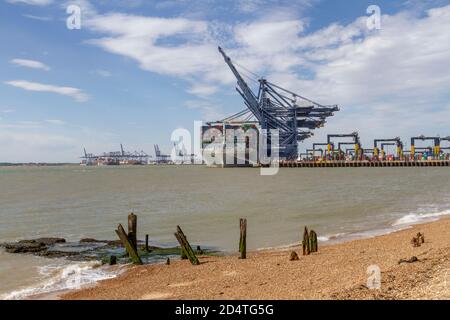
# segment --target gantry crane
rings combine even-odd
[[[399,137],[395,137],[397,138],[387,139],[375,139],[374,142],[374,155],[376,158],[379,154],[378,142],[385,142],[384,146],[389,145],[393,145],[391,144],[386,144],[389,143],[395,143],[395,144],[397,147],[397,156],[399,159],[402,158],[403,154],[403,143]],[[384,150],[382,150],[383,156],[384,159]]]
[[[331,139],[336,138],[353,138],[353,140],[352,144],[354,144],[355,153],[358,155],[359,151],[360,151],[361,147],[359,136],[357,132],[354,132],[350,134],[331,134],[327,135],[327,139],[328,149],[329,152],[333,151],[334,147],[334,145],[332,143]]]
[[[381,149],[380,147],[381,153],[382,160],[383,158],[384,160],[386,153],[385,147],[390,146],[396,146],[397,144],[397,155],[398,153],[398,147],[397,143],[394,143],[390,142],[388,143],[381,143]],[[377,154],[379,151],[377,147],[377,149]],[[374,149],[375,151],[375,148]]]
[[[321,152],[321,154],[322,158],[324,154],[324,150],[321,148],[317,149],[316,147],[320,146],[324,146],[327,147],[328,145],[328,143],[313,143],[313,149],[314,155],[316,150],[322,151]],[[334,145],[333,143],[333,147],[334,149]]]
[[[221,47],[217,48],[237,80],[237,85],[236,89],[243,99],[248,110],[242,111],[238,113],[241,117],[249,112],[260,123],[261,129],[266,130],[275,129],[279,129],[279,155],[281,159],[295,160],[298,156],[298,142],[306,139],[313,135],[312,130],[323,126],[327,117],[331,116],[339,109],[337,105],[322,105],[300,95],[274,84],[263,78],[258,78],[259,88],[257,94],[252,91],[236,68],[230,58],[225,53]],[[268,146],[270,143],[270,135],[268,138]]]
[[[342,146],[349,145],[353,145],[354,147],[354,142],[339,142],[338,145],[338,150],[340,154],[342,152],[343,154],[342,147]],[[352,148],[353,151],[356,149]]]
[[[439,142],[441,152],[443,150],[450,150],[450,147],[442,147],[441,142],[442,141],[446,141],[450,142],[450,136],[446,136],[448,137],[440,138],[440,144]]]
[[[427,137],[423,135],[420,136],[411,138],[411,156],[414,156],[416,148],[415,145],[415,141],[418,140],[423,141],[430,140],[434,142],[434,147],[433,152],[435,156],[438,156],[440,153],[440,144],[441,138],[439,137]]]

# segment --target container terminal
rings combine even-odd
[[[130,165],[143,165],[152,164],[161,165],[184,164],[194,164],[195,160],[195,156],[192,154],[187,154],[181,150],[178,150],[176,145],[174,145],[178,158],[177,160],[173,160],[171,155],[162,153],[158,144],[154,144],[155,157],[151,156],[144,151],[137,151],[131,152],[125,151],[122,144],[120,146],[120,151],[105,152],[101,154],[97,155],[91,153],[87,153],[85,148],[84,153],[80,164],[84,166],[107,166]]]
[[[224,157],[216,162],[224,166],[261,166],[259,159],[253,162],[248,158],[251,152],[249,144],[249,137],[244,135],[243,141],[236,141],[236,137],[232,137],[233,141],[228,142],[245,146],[245,161],[238,161],[236,148],[226,148],[228,129],[242,130],[246,133],[249,128],[255,129],[258,133],[262,130],[278,129],[279,135],[279,166],[294,167],[310,167],[395,166],[449,166],[450,161],[449,146],[442,146],[446,142],[450,144],[450,137],[426,136],[422,135],[410,138],[410,150],[405,150],[404,144],[400,137],[375,139],[372,146],[365,148],[361,145],[359,134],[355,132],[348,134],[327,134],[327,142],[315,143],[303,153],[299,153],[297,144],[313,136],[313,130],[324,126],[327,118],[331,117],[340,110],[338,105],[323,105],[271,82],[240,65],[229,57],[221,47],[217,48],[237,81],[236,91],[244,99],[245,109],[223,120],[207,123],[202,129],[202,148],[213,142],[214,137],[208,136],[212,129],[219,130],[223,137],[224,150],[217,157]],[[255,82],[258,90],[253,92],[245,79]],[[431,142],[431,146],[421,147],[416,146],[419,141]],[[234,163],[230,163],[227,152],[233,152]],[[389,152],[393,147],[395,152]],[[258,145],[254,148],[259,149]]]
[[[450,166],[450,136],[446,137],[420,135],[410,138],[410,148],[406,149],[400,137],[375,139],[372,146],[363,147],[358,132],[342,134],[328,134],[326,141],[312,144],[304,153],[299,153],[298,144],[313,136],[315,129],[324,127],[326,120],[340,110],[339,105],[323,105],[271,82],[240,65],[229,57],[222,48],[217,47],[227,65],[237,80],[236,90],[244,101],[245,109],[219,121],[207,122],[202,128],[200,144],[203,150],[212,142],[216,142],[214,133],[219,133],[222,137],[223,150],[212,156],[216,158],[211,166],[232,167],[253,167],[262,165],[258,157],[250,159],[250,155],[255,151],[259,154],[259,134],[276,128],[279,132],[278,157],[277,161],[281,167],[362,167],[407,166]],[[80,165],[135,165],[158,164],[196,164],[196,156],[179,150],[174,145],[177,156],[176,162],[171,155],[161,153],[158,144],[154,145],[155,158],[142,151],[126,152],[120,144],[121,150],[98,155],[90,154],[85,151]],[[229,128],[234,132],[238,129],[245,134],[240,137],[228,136]],[[254,82],[258,89],[254,93],[245,79]],[[238,148],[245,148],[243,154],[246,159],[238,159]],[[256,133],[256,143],[250,145],[250,133]],[[429,142],[426,146],[418,146],[417,142]],[[266,143],[270,150],[270,137]],[[229,158],[234,159],[230,164]]]

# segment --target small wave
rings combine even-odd
[[[445,211],[441,211],[430,213],[411,213],[404,216],[396,220],[392,225],[393,226],[407,225],[416,224],[420,222],[428,221],[432,220],[436,220],[438,217],[450,214],[450,210],[443,210]]]
[[[317,237],[318,241],[322,242],[326,242],[331,240],[335,240],[342,237],[346,235],[348,233],[337,233],[335,234],[320,236]]]
[[[287,250],[295,247],[303,245],[301,241],[298,242],[296,242],[277,246],[263,247],[257,248],[256,251],[277,250]],[[334,234],[326,235],[322,236],[318,236],[317,238],[319,242],[324,242],[336,240],[342,238],[348,234],[346,233],[336,233]]]
[[[88,262],[90,263],[83,263],[64,265],[50,265],[39,268],[39,272],[45,279],[45,280],[34,286],[10,292],[10,293],[1,296],[1,299],[8,300],[18,300],[33,296],[44,294],[48,294],[59,291],[74,289],[78,289],[82,287],[96,282],[102,280],[114,278],[120,273],[120,269],[109,270],[102,267],[96,267],[97,263]]]

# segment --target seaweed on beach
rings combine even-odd
[[[122,245],[120,241],[112,240],[101,240],[86,238],[79,241],[69,242],[62,238],[36,238],[38,239],[23,240],[0,244],[0,247],[4,248],[6,252],[14,254],[29,254],[49,258],[64,258],[73,261],[98,261],[104,264],[126,264],[131,262],[125,249]],[[144,264],[166,262],[168,257],[170,260],[180,258],[180,247],[174,246],[165,247],[149,246],[148,251],[143,242],[138,241],[138,252]],[[197,254],[208,256],[217,255],[222,255],[219,251],[212,248],[202,248]]]

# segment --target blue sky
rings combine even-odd
[[[402,136],[407,143],[409,136],[419,134],[450,135],[450,34],[450,1],[413,1],[311,0],[283,1],[267,0],[221,1],[174,0],[166,1],[102,1],[2,0],[0,4],[0,38],[2,42],[0,53],[0,161],[77,161],[84,146],[91,152],[116,150],[121,142],[130,150],[144,150],[153,153],[153,144],[158,142],[164,150],[169,151],[171,132],[180,126],[192,130],[194,120],[215,120],[241,110],[244,105],[234,89],[235,80],[217,51],[217,45],[223,46],[230,56],[252,70],[287,88],[325,104],[339,104],[342,110],[301,147],[322,139],[327,132],[339,133],[360,131],[363,143],[370,144],[374,137]],[[69,30],[66,26],[66,7],[75,3],[82,8],[81,30]],[[378,5],[382,11],[381,30],[368,30],[366,8],[372,4]]]

